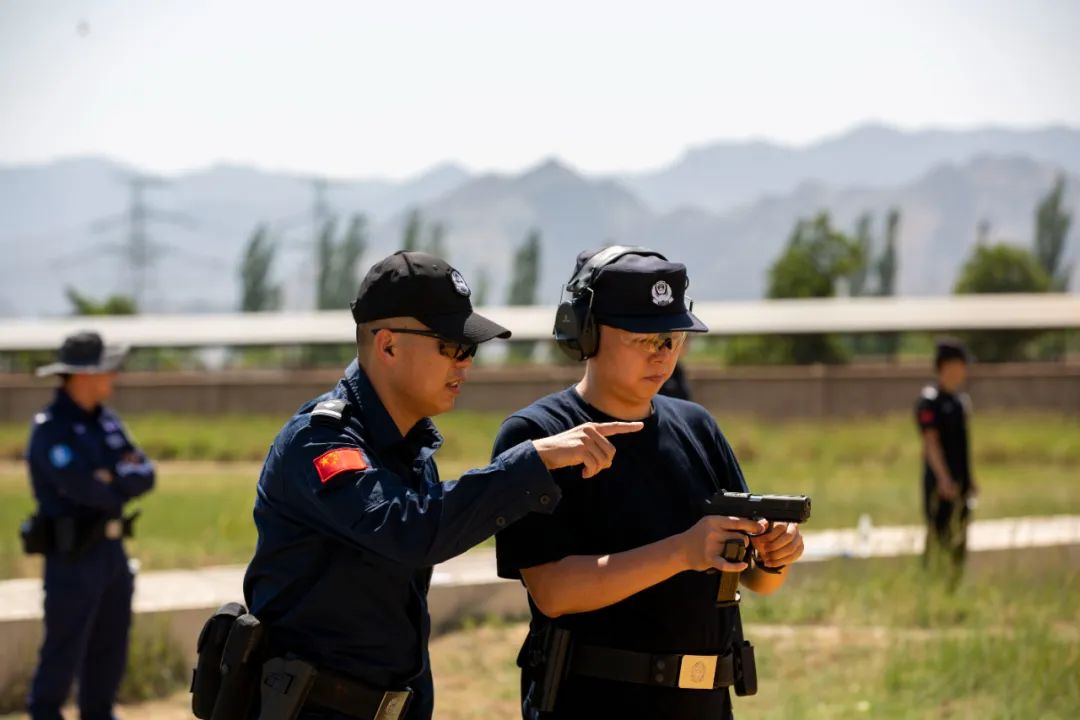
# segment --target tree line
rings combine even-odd
[[[775,299],[824,298],[840,295],[889,297],[895,295],[898,264],[897,245],[902,216],[896,207],[885,216],[883,236],[879,241],[873,231],[873,217],[866,213],[858,219],[850,235],[835,227],[827,211],[797,222],[780,257],[768,268],[766,297]],[[1034,213],[1031,244],[1019,244],[1002,239],[992,240],[992,228],[987,222],[979,222],[976,244],[962,265],[952,288],[955,294],[1067,292],[1072,266],[1065,261],[1065,249],[1072,218],[1064,207],[1065,179],[1059,175],[1051,189],[1039,202]],[[738,363],[832,363],[845,361],[853,354],[874,354],[892,358],[898,349],[898,335],[888,334],[843,338],[838,335],[811,335],[753,338],[731,344],[728,360]],[[988,361],[1024,360],[1040,332],[996,331],[964,334],[976,357]]]
[[[893,208],[877,221],[869,212],[860,216],[849,233],[835,225],[828,211],[796,221],[782,252],[767,270],[766,297],[770,299],[852,297],[890,297],[896,294],[899,236],[902,220],[900,209]],[[1064,207],[1065,179],[1061,175],[1035,208],[1032,238],[1027,245],[994,238],[991,225],[979,222],[976,244],[960,269],[952,290],[955,294],[1067,292],[1072,266],[1066,262],[1066,244],[1073,217]],[[369,244],[369,224],[365,214],[354,214],[343,225],[335,218],[327,219],[315,232],[315,271],[314,304],[317,309],[343,309],[355,295]],[[734,363],[842,363],[854,355],[894,357],[899,349],[899,335],[881,333],[847,338],[833,335],[741,338],[727,345],[727,361]],[[282,284],[274,279],[274,266],[282,242],[265,222],[255,227],[245,245],[237,270],[240,288],[239,311],[259,312],[280,310],[284,301]],[[513,253],[505,302],[510,305],[534,305],[538,300],[542,239],[540,229],[532,229]],[[1028,332],[971,333],[968,338],[977,357],[992,361],[1024,359],[1038,335]],[[405,250],[421,250],[447,258],[446,224],[426,221],[418,208],[407,213],[399,245]],[[75,315],[138,313],[134,299],[121,293],[97,301],[69,287],[65,290]],[[473,275],[473,305],[484,305],[489,301],[490,270],[481,264]],[[524,359],[532,355],[532,344],[513,347],[510,356]]]

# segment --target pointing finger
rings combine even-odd
[[[584,433],[595,449],[597,449],[605,458],[609,464],[614,456],[616,451],[614,445],[594,427],[586,425],[583,428]]]
[[[637,421],[635,422],[619,422],[597,423],[594,428],[605,436],[615,435],[640,431],[644,427],[644,423]]]

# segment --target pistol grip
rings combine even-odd
[[[738,588],[740,572],[722,572],[716,600],[717,607],[727,607],[737,605],[740,599]],[[745,562],[748,554],[748,549],[741,540],[729,539],[725,543],[720,556],[729,562]]]

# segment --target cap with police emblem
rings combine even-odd
[[[471,290],[459,271],[440,258],[426,253],[399,251],[373,265],[361,283],[356,299],[351,304],[353,317],[357,324],[393,317],[413,317],[446,339],[466,343],[480,343],[496,338],[509,338],[511,334],[509,330],[474,312],[470,301]]]
[[[601,267],[588,285],[592,292],[591,312],[599,323],[638,333],[672,332],[676,331],[707,332],[705,324],[693,314],[687,305],[685,293],[689,283],[685,265],[668,261],[657,253],[647,254],[628,253]],[[578,255],[575,276],[583,268],[590,258],[601,250],[589,250]]]
[[[36,373],[39,377],[62,374],[103,374],[117,371],[125,358],[127,352],[126,348],[114,346],[106,346],[98,333],[90,331],[83,331],[67,337],[58,351],[57,362],[52,363],[38,368]]]

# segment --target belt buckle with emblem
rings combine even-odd
[[[373,720],[399,720],[404,714],[412,694],[411,690],[385,691],[382,700]]]
[[[678,682],[678,687],[684,689],[713,689],[717,665],[717,656],[684,655],[681,661]]]

